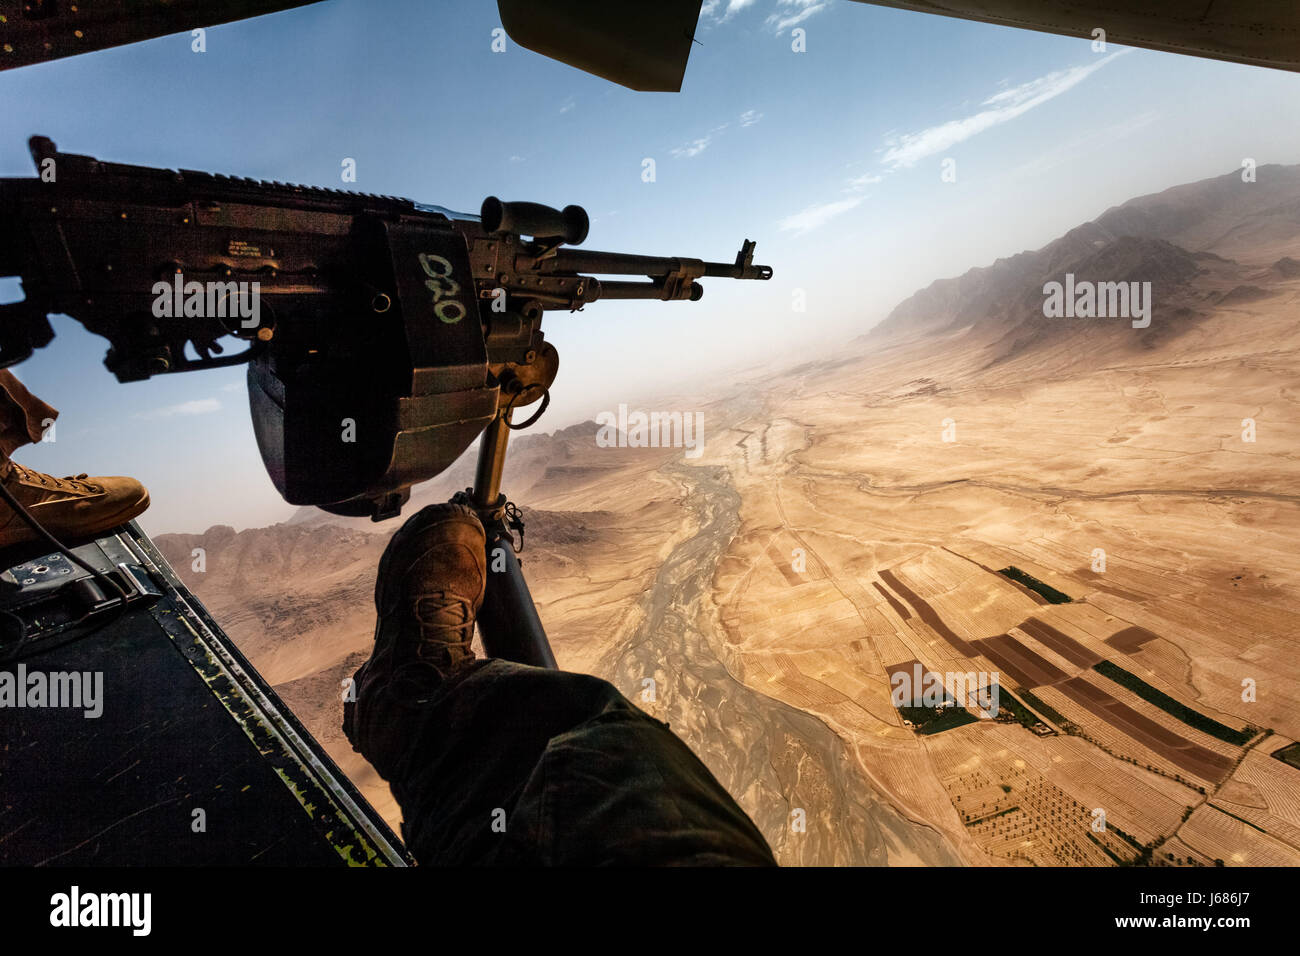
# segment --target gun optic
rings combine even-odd
[[[561,211],[545,205],[531,202],[505,202],[491,195],[485,199],[481,207],[480,221],[484,231],[490,234],[505,233],[529,236],[540,242],[550,241],[576,245],[584,242],[589,230],[589,216],[581,206],[568,205]]]

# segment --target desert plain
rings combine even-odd
[[[1300,167],[1261,167],[1266,188],[1244,194],[1231,174],[1117,206],[1048,246],[923,289],[877,328],[818,362],[746,369],[696,395],[664,395],[646,408],[704,414],[707,442],[697,458],[678,448],[601,447],[594,421],[514,440],[503,486],[527,519],[522,564],[561,667],[602,676],[679,733],[756,821],[783,865],[1300,865],[1300,392]],[[307,512],[272,528],[160,536],[159,546],[230,634],[391,823],[401,815],[385,785],[341,736],[341,687],[371,646],[375,564],[396,522],[374,525]],[[1118,281],[1151,281],[1154,307],[1149,328],[1119,318],[1051,319],[1041,313],[1043,281],[1068,273]],[[892,691],[897,673],[932,674],[950,690],[938,708],[901,707]],[[407,512],[466,486],[473,464],[465,459],[417,491]],[[999,694],[994,715],[954,687],[963,674]],[[188,554],[204,546],[208,570],[190,571]]]

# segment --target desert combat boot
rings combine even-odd
[[[149,493],[139,481],[128,477],[90,477],[84,474],[63,478],[58,478],[26,468],[0,455],[0,481],[19,503],[23,505],[40,524],[61,541],[90,538],[123,524],[145,511],[149,504]],[[42,540],[6,501],[0,500],[0,548],[26,542]]]
[[[384,773],[384,753],[393,742],[384,740],[385,708],[416,705],[451,675],[475,659],[471,646],[476,615],[483,601],[486,579],[486,546],[484,530],[474,510],[462,504],[446,503],[428,506],[413,516],[391,539],[379,563],[375,595],[378,616],[373,654],[355,674],[351,692],[345,695],[344,730],[354,747]]]

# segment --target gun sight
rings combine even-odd
[[[480,223],[487,234],[507,233],[531,236],[535,241],[578,245],[586,239],[589,229],[589,218],[582,206],[568,205],[561,211],[542,204],[530,202],[505,202],[493,196],[485,198],[481,208]]]

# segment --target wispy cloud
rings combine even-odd
[[[867,186],[883,182],[884,176],[876,174],[864,174],[848,180],[847,185],[849,189],[858,190],[865,188]]]
[[[778,225],[782,231],[790,231],[800,235],[820,227],[832,219],[858,206],[865,197],[858,196],[841,200],[812,205],[782,220]]]
[[[564,114],[572,111],[575,107],[575,97],[569,96],[559,109],[559,114]]]
[[[923,159],[946,151],[957,144],[991,128],[1013,119],[1066,92],[1116,58],[1132,51],[1129,47],[1111,54],[1091,64],[1054,72],[995,94],[981,104],[985,109],[965,118],[953,120],[912,133],[906,133],[889,137],[881,161],[891,169],[910,167]]]
[[[713,20],[718,23],[726,23],[742,10],[753,5],[754,0],[726,0],[725,4],[720,0],[705,0],[700,12],[700,18]]]
[[[698,138],[682,146],[674,148],[670,150],[671,154],[674,158],[687,158],[695,156],[703,152],[711,143],[713,139],[713,135],[711,134],[704,137]]]
[[[843,192],[851,194],[846,198],[811,205],[779,222],[779,229],[799,235],[820,227],[830,220],[856,207],[866,199],[865,189],[882,182],[891,173],[913,165],[985,130],[1014,118],[1069,90],[1116,57],[1132,51],[1125,49],[1109,55],[1091,64],[1051,73],[1022,84],[999,91],[980,104],[984,109],[965,119],[951,121],[910,134],[894,134],[887,137],[880,172],[868,172],[852,176],[845,181]],[[1155,114],[1144,114],[1129,121],[1127,132],[1153,121]],[[781,0],[782,4],[800,5],[812,10],[817,5],[799,0]]]
[[[824,0],[778,0],[777,10],[766,19],[766,25],[778,35],[795,26],[828,7],[829,3]]]
[[[727,130],[732,124],[728,121],[714,127],[704,136],[697,138],[677,147],[670,149],[670,154],[675,158],[688,158],[698,155],[707,149],[723,131]],[[741,114],[737,122],[740,127],[752,126],[760,120],[765,115],[754,110],[748,110]]]
[[[772,11],[765,19],[765,25],[778,35],[831,5],[829,0],[775,0]],[[700,10],[699,25],[703,29],[727,23],[744,10],[755,7],[757,0],[704,0]]]
[[[180,416],[188,416],[212,413],[220,410],[222,406],[218,398],[205,398],[193,400],[159,408],[149,412],[139,413],[133,417],[144,419],[153,419]]]

